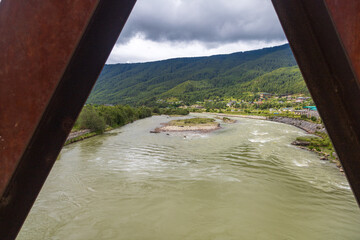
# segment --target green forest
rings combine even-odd
[[[206,99],[213,99],[217,97],[234,98],[242,99],[247,96],[249,92],[266,92],[276,94],[295,94],[300,93],[308,95],[308,91],[298,67],[288,44],[280,46],[258,50],[206,57],[180,58],[144,63],[106,65],[103,70],[87,102],[98,104],[128,104],[134,106],[155,106],[159,100],[174,98],[185,103],[191,104]]]

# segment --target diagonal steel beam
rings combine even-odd
[[[25,219],[52,167],[61,148],[92,88],[136,1],[137,0],[61,0],[43,1],[1,0],[0,5],[0,125],[0,239],[15,239]]]
[[[360,96],[360,83],[359,79],[360,73],[360,27],[359,23],[360,17],[360,5],[358,0],[291,0],[272,0],[274,6],[299,66],[312,96],[315,102],[339,157],[351,187],[359,205],[360,201],[360,110],[359,106]]]

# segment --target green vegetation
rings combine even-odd
[[[89,129],[92,131],[70,139],[65,142],[65,145],[75,142],[97,135],[114,128],[119,127],[136,120],[152,116],[152,112],[150,108],[145,107],[141,107],[135,108],[129,106],[115,105],[117,106],[94,105],[85,105],[82,110],[72,130],[72,132],[84,129]],[[161,111],[158,108],[157,111]]]
[[[141,107],[135,108],[128,106],[117,105],[115,106],[93,105],[86,105],[81,112],[78,119],[75,124],[74,130],[86,129],[90,129],[92,131],[100,133],[104,132],[107,127],[113,128],[122,126],[133,121],[151,116],[152,112],[150,108],[145,107]]]
[[[288,95],[288,94],[303,93],[307,93],[307,88],[305,84],[300,71],[297,66],[288,67],[280,68],[268,73],[264,74],[257,78],[248,82],[237,85],[235,89],[240,88],[244,91],[251,92],[264,92]]]
[[[136,120],[152,116],[154,114],[181,115],[185,115],[189,114],[189,110],[178,108],[168,108],[164,109],[160,108],[137,107],[137,108],[128,106],[118,105],[114,106],[96,105],[89,104],[84,106],[72,130],[74,132],[84,129],[89,129],[92,131],[90,133],[86,133],[76,137],[70,139],[66,141],[65,145],[85,139],[102,133],[105,131],[111,130],[117,127],[123,126]]]
[[[90,129],[91,131],[100,133],[104,132],[105,128],[106,128],[105,119],[99,115],[98,111],[96,111],[96,108],[92,107],[84,107],[78,119],[78,127],[81,129]]]
[[[129,104],[133,106],[166,107],[178,107],[182,105],[190,105],[206,99],[219,100],[233,98],[252,102],[258,96],[251,94],[257,92],[266,92],[280,94],[293,94],[298,93],[309,94],[288,44],[281,46],[253,51],[235,53],[226,55],[218,55],[209,57],[181,58],[146,63],[106,65],[103,70],[89,98],[87,103],[106,104]],[[214,106],[208,106],[209,110]]]
[[[225,121],[230,121],[231,119],[227,117],[223,117],[222,120]]]
[[[162,108],[160,109],[159,110],[159,114],[170,115],[188,115],[189,113],[190,112],[186,109],[178,108]]]
[[[209,118],[191,118],[189,119],[173,120],[169,122],[169,125],[174,126],[187,126],[204,125],[208,125],[217,124],[215,121],[215,119]]]
[[[329,137],[326,133],[322,133],[318,132],[315,134],[319,136],[313,137],[299,137],[295,140],[302,142],[308,143],[308,146],[305,146],[310,150],[315,151],[329,158],[334,161],[336,160],[333,153],[335,152],[335,150]]]
[[[227,117],[223,117],[222,120],[223,122],[228,123],[234,123],[237,121],[232,119],[231,119]]]

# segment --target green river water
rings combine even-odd
[[[144,119],[96,137],[64,147],[26,221],[18,237],[22,240],[59,239],[110,239],[139,240],[169,240],[186,239],[203,240],[250,239],[267,240],[360,239],[360,213],[345,177],[334,165],[326,161],[321,161],[316,154],[295,147],[290,144],[296,137],[306,135],[304,131],[292,126],[266,121],[239,118],[236,124],[223,124],[221,129],[211,133],[169,133],[152,134],[148,132],[163,123],[175,118],[164,116],[156,116]]]

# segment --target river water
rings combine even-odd
[[[257,239],[261,240],[320,239],[360,239],[360,213],[345,177],[333,164],[320,160],[316,154],[295,147],[290,144],[296,137],[306,135],[303,131],[292,126],[260,120],[244,119],[239,118],[236,124],[222,124],[222,129],[207,134],[193,133],[169,133],[152,134],[148,132],[161,123],[174,119],[166,116],[156,116],[144,119],[96,137],[64,147],[49,176],[17,239],[86,239],[163,240],[192,239],[196,240]]]

